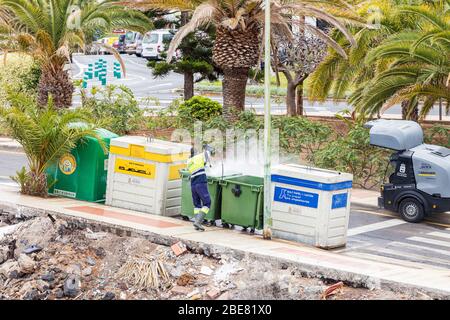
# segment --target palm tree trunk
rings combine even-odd
[[[65,65],[49,65],[51,64],[42,67],[42,74],[39,81],[38,88],[38,102],[40,106],[46,106],[50,95],[52,97],[55,108],[69,108],[72,104],[72,98],[74,90],[74,87],[68,73],[63,69]]]
[[[194,76],[192,72],[184,72],[184,99],[187,100],[191,99],[194,95]]]
[[[409,120],[413,121],[418,122],[419,118],[419,111],[418,106],[415,106],[411,113],[410,112],[410,104],[408,100],[404,100],[406,101],[402,101],[401,105],[402,113],[402,119],[405,120]]]
[[[249,68],[224,68],[223,70],[224,76],[222,85],[223,87],[223,112],[225,117],[229,117],[231,113],[230,111],[234,108],[238,111],[242,111],[245,110],[245,103],[246,87],[248,78]]]

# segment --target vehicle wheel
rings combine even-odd
[[[424,210],[423,206],[421,202],[413,198],[407,198],[401,202],[399,208],[399,212],[404,220],[408,222],[414,223],[418,223],[424,219]]]

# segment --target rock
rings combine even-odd
[[[221,293],[221,291],[217,288],[212,288],[208,290],[207,293],[208,298],[212,299],[213,300],[219,297]]]
[[[219,300],[231,300],[231,296],[230,296],[229,292],[226,292],[222,294],[216,299]]]
[[[106,237],[107,235],[107,233],[105,232],[95,232],[97,233],[91,232],[86,232],[85,235],[86,238],[92,240],[100,240]]]
[[[102,247],[98,247],[100,248],[96,248],[95,251],[96,256],[102,259],[103,258],[106,256],[106,252],[104,248]]]
[[[96,265],[96,261],[91,257],[89,255],[86,259],[86,263],[91,266],[95,266]]]
[[[63,288],[64,292],[64,296],[71,297],[73,297],[72,298],[77,296],[80,290],[81,284],[79,277],[73,274],[68,276],[64,282],[64,286]]]
[[[8,247],[3,246],[1,247],[0,248],[0,264],[1,264],[8,260],[8,254],[9,250]]]
[[[121,292],[120,295],[120,299],[122,300],[126,300],[127,298],[127,296],[125,292]]]
[[[25,254],[21,254],[19,257],[18,261],[19,267],[19,271],[24,274],[28,274],[33,273],[36,265],[36,262],[31,258]]]
[[[102,300],[114,300],[115,298],[115,294],[113,292],[109,292],[109,291],[103,296]]]
[[[60,299],[64,297],[64,291],[62,289],[58,288],[59,289],[56,289],[54,293],[56,298]]]
[[[85,277],[91,275],[92,273],[92,268],[90,267],[86,267],[86,268],[82,270],[81,274]]]
[[[212,269],[207,266],[202,266],[200,272],[200,273],[204,275],[209,276],[214,272]]]
[[[24,294],[22,298],[24,300],[40,300],[41,297],[37,289],[32,289]]]
[[[41,276],[41,279],[44,281],[49,282],[53,282],[55,279],[54,274],[53,272],[49,272]]]
[[[82,272],[81,270],[81,266],[78,264],[70,264],[66,269],[66,273],[69,274],[73,274],[79,276],[80,276]]]
[[[202,295],[200,294],[196,294],[192,296],[191,295],[190,300],[198,300],[202,299]]]
[[[192,290],[187,287],[179,286],[174,286],[171,290],[172,293],[178,295],[186,295]]]
[[[36,283],[36,287],[41,293],[46,292],[49,288],[49,287],[48,283],[42,280],[37,280]]]
[[[47,247],[49,243],[55,239],[57,235],[57,231],[55,227],[51,221],[46,217],[37,217],[21,224],[19,228],[15,231],[15,236],[17,240],[17,248],[15,251],[16,258],[28,245],[33,244],[43,248]]]
[[[9,273],[8,278],[13,279],[17,279],[21,276],[20,275],[18,270],[13,270]]]
[[[187,298],[190,298],[201,293],[200,292],[198,289],[195,289],[193,290],[187,294]]]
[[[8,278],[11,272],[16,271],[18,274],[19,268],[19,266],[17,261],[11,260],[9,260],[5,262],[0,266],[0,275],[1,275],[6,278]]]

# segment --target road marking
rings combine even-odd
[[[396,242],[392,242],[388,245],[392,245],[397,247],[401,247],[403,248],[408,247],[414,249],[418,249],[424,251],[428,251],[444,255],[449,256],[450,256],[450,251],[427,247],[404,242],[398,242],[394,241]]]
[[[390,219],[392,220],[388,220],[371,224],[363,226],[350,229],[349,229],[347,234],[348,236],[352,236],[377,230],[383,229],[403,224],[407,223],[408,222],[397,219]]]
[[[387,213],[383,213],[365,210],[357,208],[355,208],[354,211],[367,213],[370,214],[380,216],[389,217],[393,218],[398,219],[398,215],[389,214]],[[423,223],[439,226],[447,228],[447,230],[450,230],[449,225],[449,224],[440,223],[436,222],[428,221],[429,220],[424,220]]]
[[[438,240],[424,238],[422,237],[409,237],[411,238],[407,238],[407,240],[426,243],[440,246],[449,247],[450,247],[450,242]]]
[[[0,153],[5,153],[17,155],[24,155],[24,152],[16,151],[4,150],[0,150]]]
[[[427,234],[428,235],[438,237],[449,239],[450,239],[450,235],[449,233],[437,232],[432,232]]]
[[[379,252],[398,257],[411,259],[412,260],[416,260],[413,262],[421,263],[421,264],[425,263],[423,261],[430,262],[443,265],[450,265],[450,260],[431,257],[418,254],[415,254],[407,252],[401,252],[386,248],[376,247],[374,248],[368,249],[366,250]],[[418,260],[419,260],[423,262],[416,261]]]

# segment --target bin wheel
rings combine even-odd
[[[190,220],[188,216],[182,216],[182,219],[185,221],[189,221]]]
[[[424,218],[424,210],[423,206],[421,202],[413,198],[408,198],[403,200],[400,204],[399,208],[399,212],[403,219],[408,222],[415,223],[421,222]]]
[[[251,234],[254,234],[255,233],[255,229],[253,228],[251,228],[250,231]]]
[[[223,223],[222,226],[224,228],[230,228],[230,225],[227,223]]]
[[[234,229],[234,225],[232,224],[230,224],[229,228],[232,229]]]
[[[247,227],[243,227],[242,231],[245,232],[247,232]]]
[[[211,227],[215,225],[215,221],[207,221],[206,224],[207,226]]]

